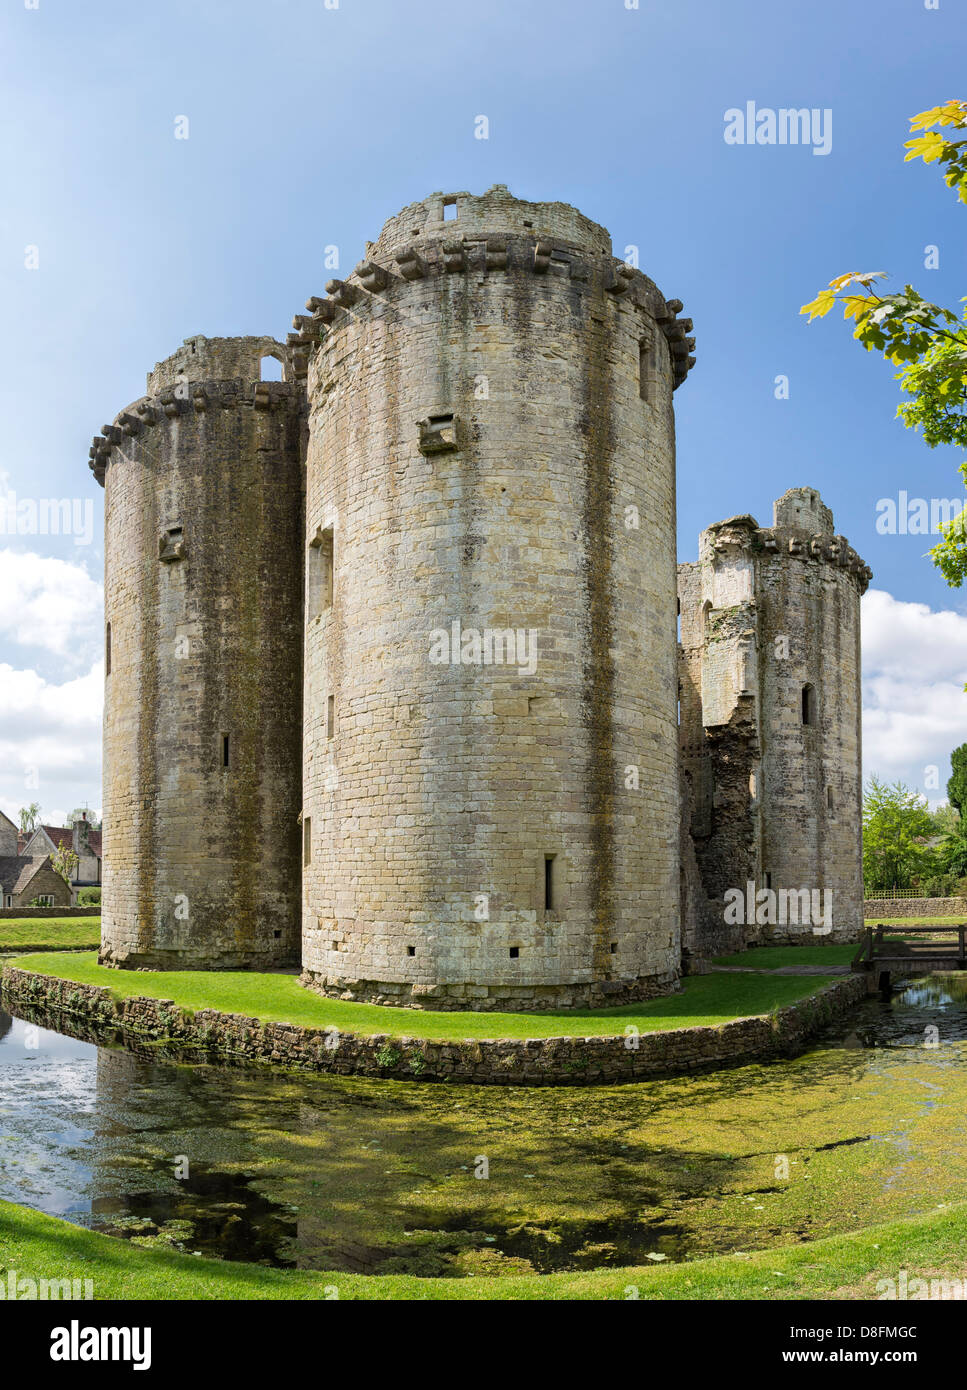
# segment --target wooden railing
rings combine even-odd
[[[933,963],[957,960],[957,969],[967,969],[967,923],[949,925],[889,926],[882,924],[867,927],[851,964],[854,969],[869,969],[878,964],[907,965],[928,968]],[[945,938],[952,938],[947,941],[933,939],[921,941],[917,938]]]

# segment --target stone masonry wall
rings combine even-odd
[[[308,617],[305,688],[304,970],[307,984],[340,997],[441,1008],[528,1008],[613,1002],[671,989],[679,972],[679,804],[676,739],[673,387],[687,371],[685,330],[650,280],[611,258],[608,233],[565,205],[521,203],[499,187],[480,198],[451,194],[456,220],[445,222],[443,194],[414,205],[390,221],[348,281],[331,283],[301,335],[310,346],[307,506]],[[500,645],[489,665],[473,634],[523,632],[536,644],[536,662],[509,660]],[[430,660],[457,625],[456,663]]]
[[[950,898],[866,899],[863,904],[863,914],[866,922],[892,918],[952,916],[967,922],[967,899],[958,897]]]
[[[745,912],[734,928],[735,943],[814,940],[849,941],[856,939],[862,926],[859,601],[871,574],[843,537],[834,535],[832,514],[813,489],[797,487],[776,501],[773,528],[762,528],[748,514],[717,523],[701,534],[699,562],[680,565],[682,717],[680,735],[685,767],[693,792],[692,828],[697,860],[708,897],[723,918],[727,891],[770,890],[786,899],[791,892],[818,891],[817,907],[831,902],[832,930],[823,922],[781,921],[778,899],[771,922]],[[714,931],[708,947],[721,950],[723,931]],[[803,689],[808,686],[808,717],[804,719]]]
[[[867,993],[866,975],[857,972],[822,988],[809,998],[777,1010],[774,1016],[755,1016],[712,1027],[686,1028],[631,1036],[557,1037],[548,1039],[433,1041],[416,1037],[360,1036],[329,1029],[314,1029],[206,1010],[188,1016],[168,1001],[139,998],[115,1000],[107,990],[6,967],[2,977],[4,1003],[24,1017],[36,1009],[37,1020],[95,1042],[118,1042],[137,1051],[139,1041],[150,1042],[150,1058],[224,1061],[407,1080],[516,1085],[579,1085],[629,1082],[796,1054],[819,1029],[848,1013]]]
[[[126,410],[92,447],[92,468],[105,485],[105,559],[104,866],[101,962],[133,968],[261,968],[298,962],[301,687],[304,391],[298,381],[259,382],[261,356],[287,354],[272,339],[192,339],[149,377],[149,394]]]

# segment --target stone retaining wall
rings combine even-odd
[[[864,917],[867,922],[891,918],[957,916],[967,923],[967,899],[960,897],[947,898],[867,899],[864,903]]]
[[[3,969],[2,986],[5,1004],[40,1007],[55,1014],[57,1028],[75,1019],[118,1032],[118,1041],[161,1040],[204,1054],[194,1060],[243,1062],[320,1072],[411,1080],[514,1085],[580,1085],[632,1081],[796,1054],[819,1028],[844,1014],[865,996],[867,983],[864,974],[849,975],[772,1015],[743,1018],[714,1027],[696,1027],[629,1035],[513,1040],[426,1040],[412,1037],[366,1036],[255,1019],[208,1009],[187,1015],[171,1001],[142,998],[115,999],[108,990],[7,966]]]
[[[0,920],[13,919],[32,919],[100,917],[101,913],[100,905],[93,906],[57,907],[26,907],[0,909]]]

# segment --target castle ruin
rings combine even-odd
[[[392,217],[352,274],[309,300],[284,345],[270,338],[190,339],[148,376],[148,389],[93,441],[90,464],[106,491],[103,964],[155,969],[303,967],[303,982],[327,995],[428,1008],[532,1009],[612,1004],[674,990],[684,965],[721,948],[812,933],[816,925],[725,920],[727,889],[830,891],[834,939],[860,928],[859,598],[870,576],[810,488],[780,498],[772,529],[740,516],[703,532],[698,564],[676,566],[673,393],[694,365],[692,325],[644,274],[613,257],[609,233],[566,204],[522,202],[497,185],[482,196],[435,194]],[[265,358],[282,363],[282,381],[262,380]]]

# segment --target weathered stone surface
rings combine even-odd
[[[814,489],[797,487],[775,502],[773,527],[763,529],[747,514],[718,523],[701,534],[699,562],[679,565],[681,628],[681,744],[691,795],[691,830],[706,901],[686,926],[686,944],[697,956],[758,941],[854,940],[862,927],[860,632],[859,609],[871,573],[841,535],[834,536],[832,514]],[[750,880],[756,889],[829,891],[833,930],[816,934],[814,924],[726,924],[724,894],[731,889],[745,890]],[[809,720],[804,718],[803,692],[808,686]]]
[[[107,491],[103,962],[132,967],[262,968],[301,961],[305,985],[329,995],[425,1009],[528,1010],[621,1003],[668,992],[707,955],[763,935],[723,926],[721,892],[770,875],[774,888],[833,888],[836,940],[859,931],[859,595],[870,576],[811,489],[795,489],[778,502],[772,529],[740,516],[704,532],[699,564],[681,566],[681,753],[676,732],[674,391],[694,364],[692,321],[643,274],[613,257],[609,232],[567,204],[523,202],[498,184],[481,196],[436,193],[393,216],[351,274],[308,300],[284,346],[270,338],[190,339],[148,377],[148,392],[94,438],[89,464]],[[804,682],[816,690],[816,727],[798,727],[796,705]],[[284,381],[260,380],[263,356],[282,360]],[[770,642],[788,632],[790,660],[770,661]]]
[[[546,1008],[644,998],[675,988],[679,971],[674,518],[673,367],[654,314],[665,302],[647,277],[613,259],[607,231],[565,205],[523,203],[497,187],[481,197],[454,194],[457,219],[445,221],[442,194],[392,217],[367,253],[367,265],[393,266],[416,255],[425,274],[393,279],[335,323],[310,361],[306,536],[333,535],[332,598],[307,614],[304,798],[310,860],[304,864],[303,963],[306,983],[328,995],[437,1009]],[[430,662],[435,631],[450,637],[456,622],[464,633],[523,631],[536,643],[536,661]],[[532,256],[539,237],[550,246],[550,271],[535,276]],[[545,860],[553,855],[551,908],[545,907]],[[642,379],[642,338],[655,345]],[[637,768],[637,787],[625,786],[628,768]],[[625,294],[609,293],[618,270]]]
[[[863,902],[864,917],[867,923],[892,918],[938,917],[942,916],[957,917],[967,923],[967,899],[960,897],[945,898],[868,899]]]
[[[298,961],[303,495],[301,458],[304,400],[299,383],[259,382],[261,357],[286,355],[273,339],[192,339],[153,371],[147,380],[153,423],[109,453],[105,475],[105,609],[111,663],[105,679],[104,744],[104,876],[102,900],[102,964],[155,968],[261,968]],[[263,386],[277,409],[257,409],[256,394]]]
[[[639,1035],[446,1041],[355,1035],[332,1029],[312,1029],[207,1010],[185,1015],[168,1001],[143,998],[113,999],[108,991],[6,966],[2,978],[4,995],[25,1018],[31,1008],[41,1010],[55,1028],[99,1042],[111,1041],[111,1031],[132,1051],[150,1040],[150,1057],[188,1058],[214,1060],[408,1080],[507,1085],[584,1085],[626,1082],[796,1054],[817,1030],[848,1012],[867,993],[866,975],[856,973],[821,989],[810,998],[777,1010],[774,1015],[740,1019],[714,1027],[687,1028]]]

